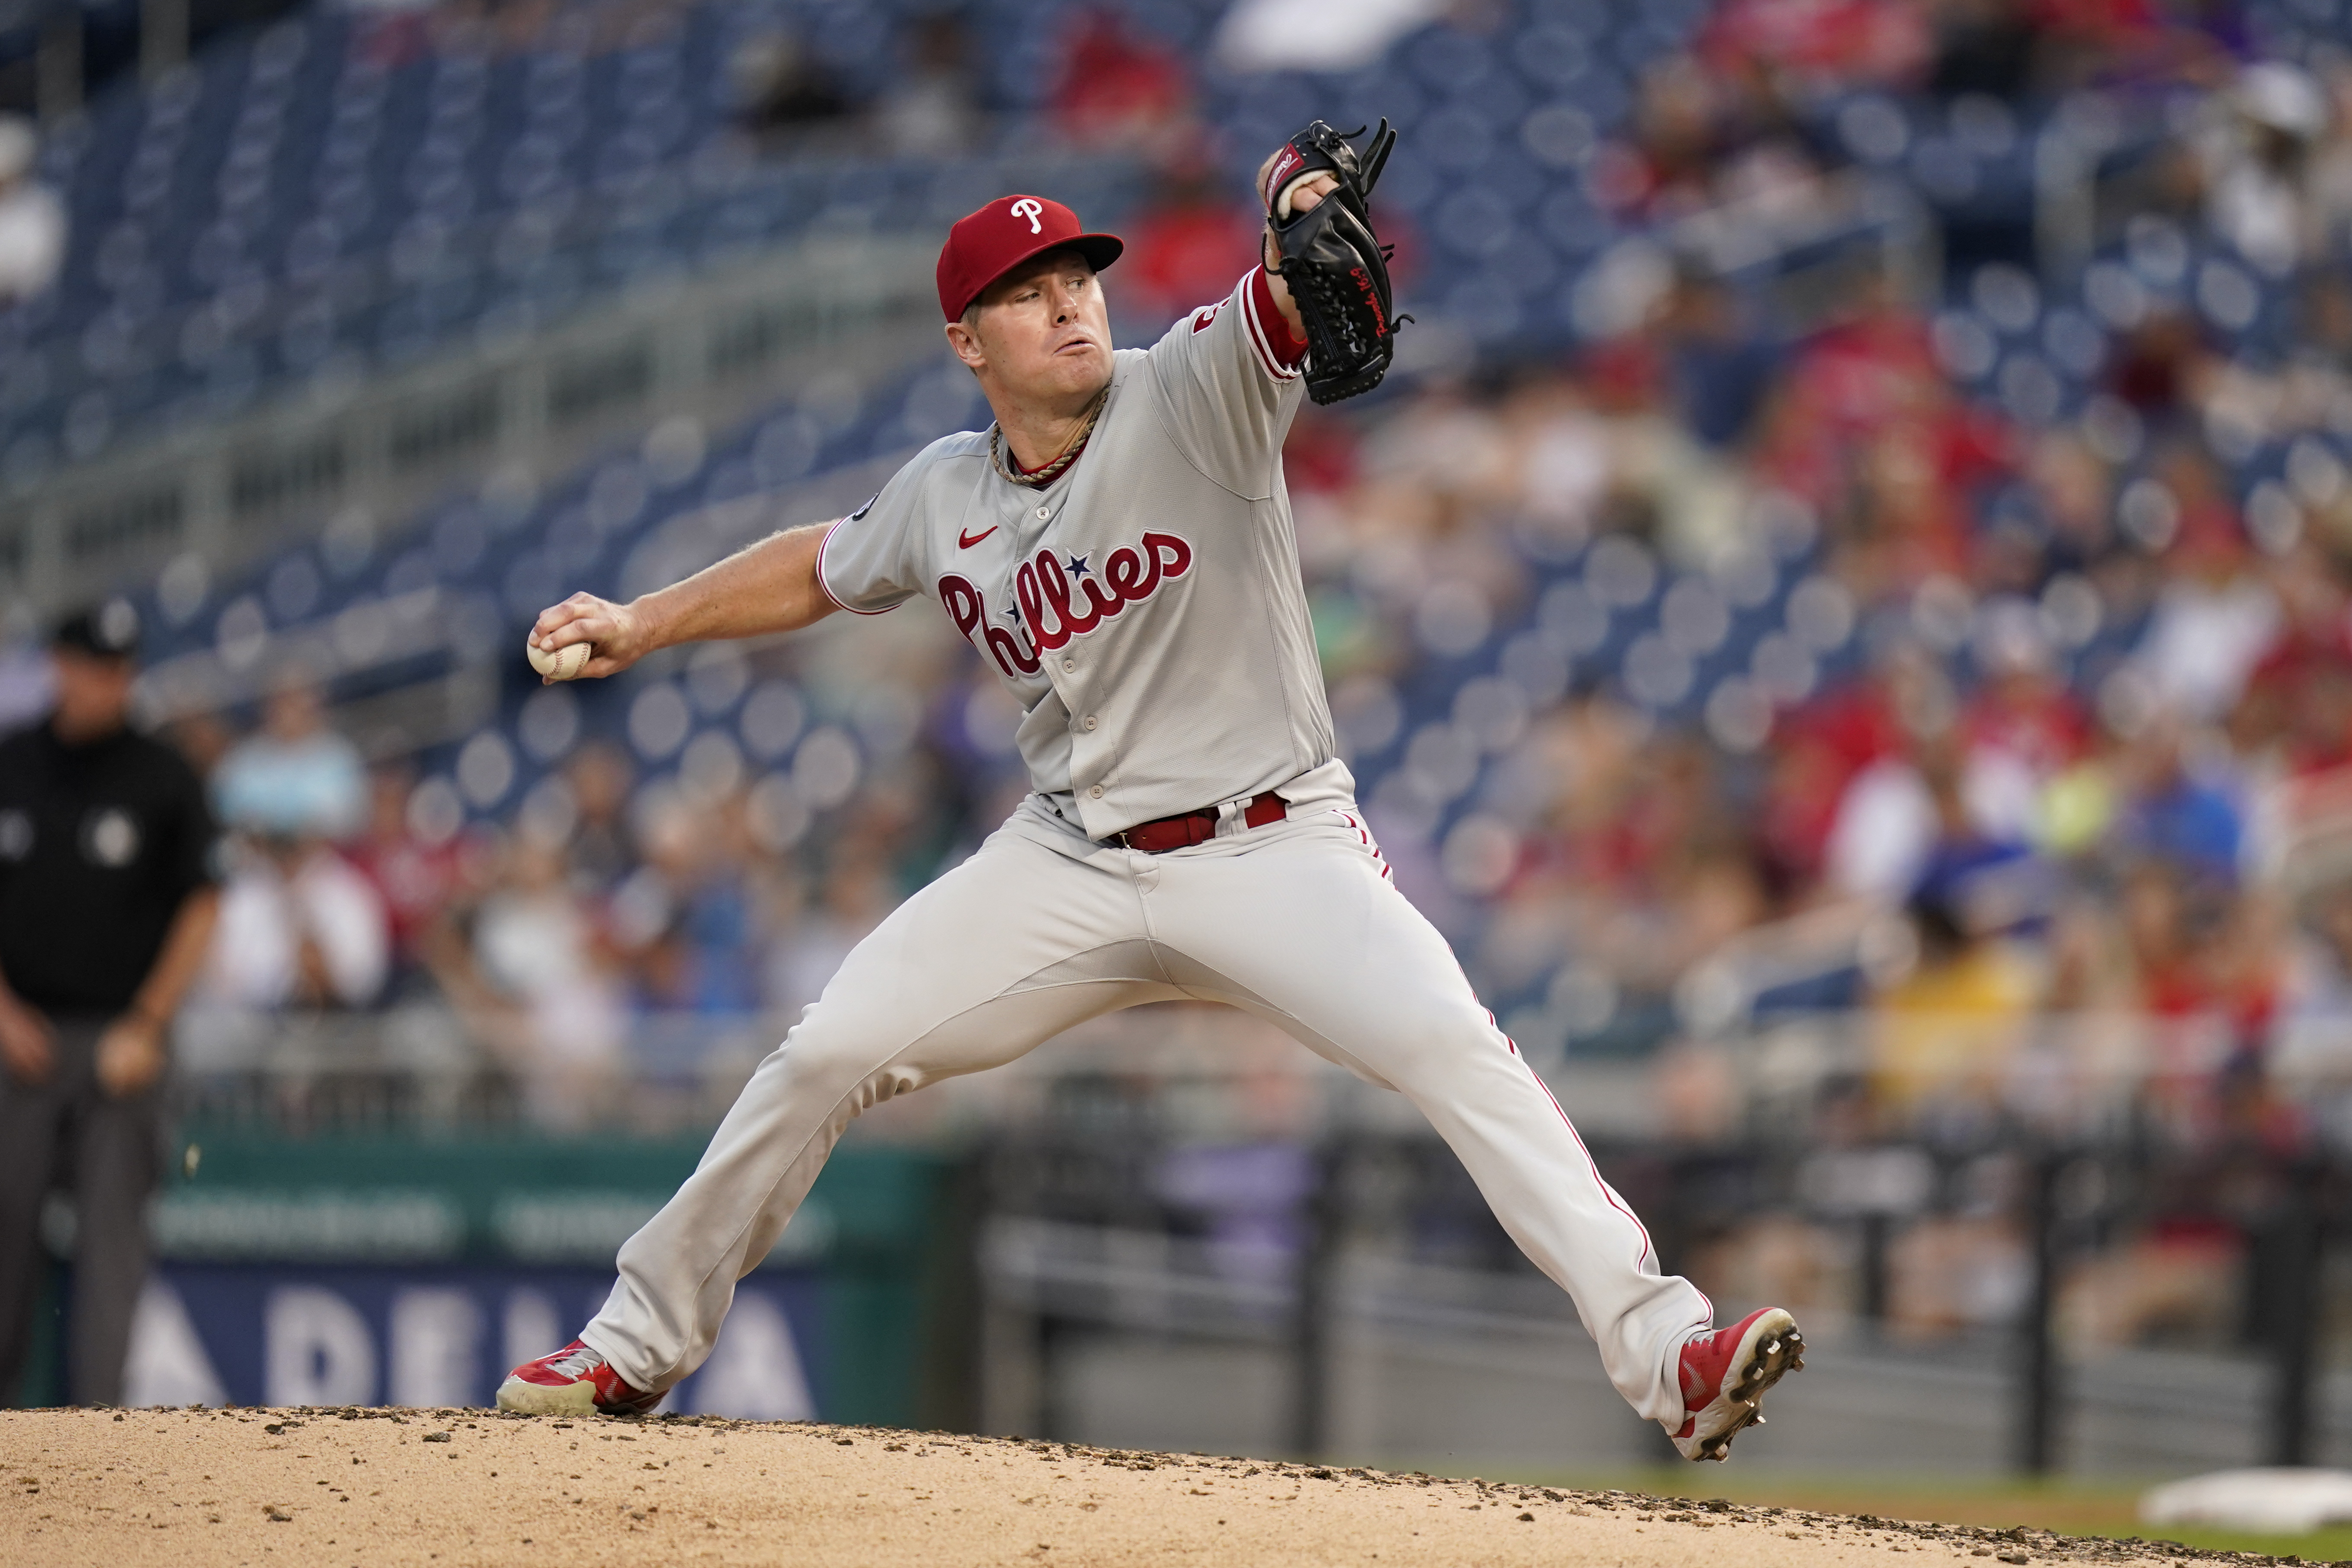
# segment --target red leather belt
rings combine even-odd
[[[1214,837],[1221,814],[1213,807],[1140,823],[1114,836],[1115,841],[1128,848],[1144,853],[1158,854],[1209,841]],[[1266,791],[1248,801],[1241,816],[1245,826],[1254,828],[1284,819],[1288,804],[1274,791]]]

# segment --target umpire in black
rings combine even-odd
[[[128,722],[140,626],[134,606],[118,598],[65,619],[52,637],[55,704],[45,721],[0,740],[0,1405],[19,1397],[39,1294],[40,1215],[47,1193],[61,1184],[72,1193],[78,1219],[68,1341],[70,1400],[77,1404],[121,1404],[132,1314],[148,1268],[146,1207],[163,1160],[162,1090],[172,1017],[206,954],[217,910],[215,832],[200,780],[178,752],[132,731]]]

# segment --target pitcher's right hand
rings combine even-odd
[[[604,678],[624,671],[651,650],[640,614],[634,605],[617,605],[582,591],[542,611],[535,623],[530,641],[550,654],[573,643],[592,643],[592,655],[578,679]]]

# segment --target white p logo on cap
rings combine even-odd
[[[1042,234],[1041,219],[1044,212],[1041,204],[1034,198],[1023,197],[1013,201],[1008,209],[1012,215],[1027,218],[1033,234]]]

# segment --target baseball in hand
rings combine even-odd
[[[559,681],[576,679],[592,656],[593,645],[587,642],[572,643],[551,653],[542,650],[534,640],[526,640],[527,656],[531,668],[541,676]]]

